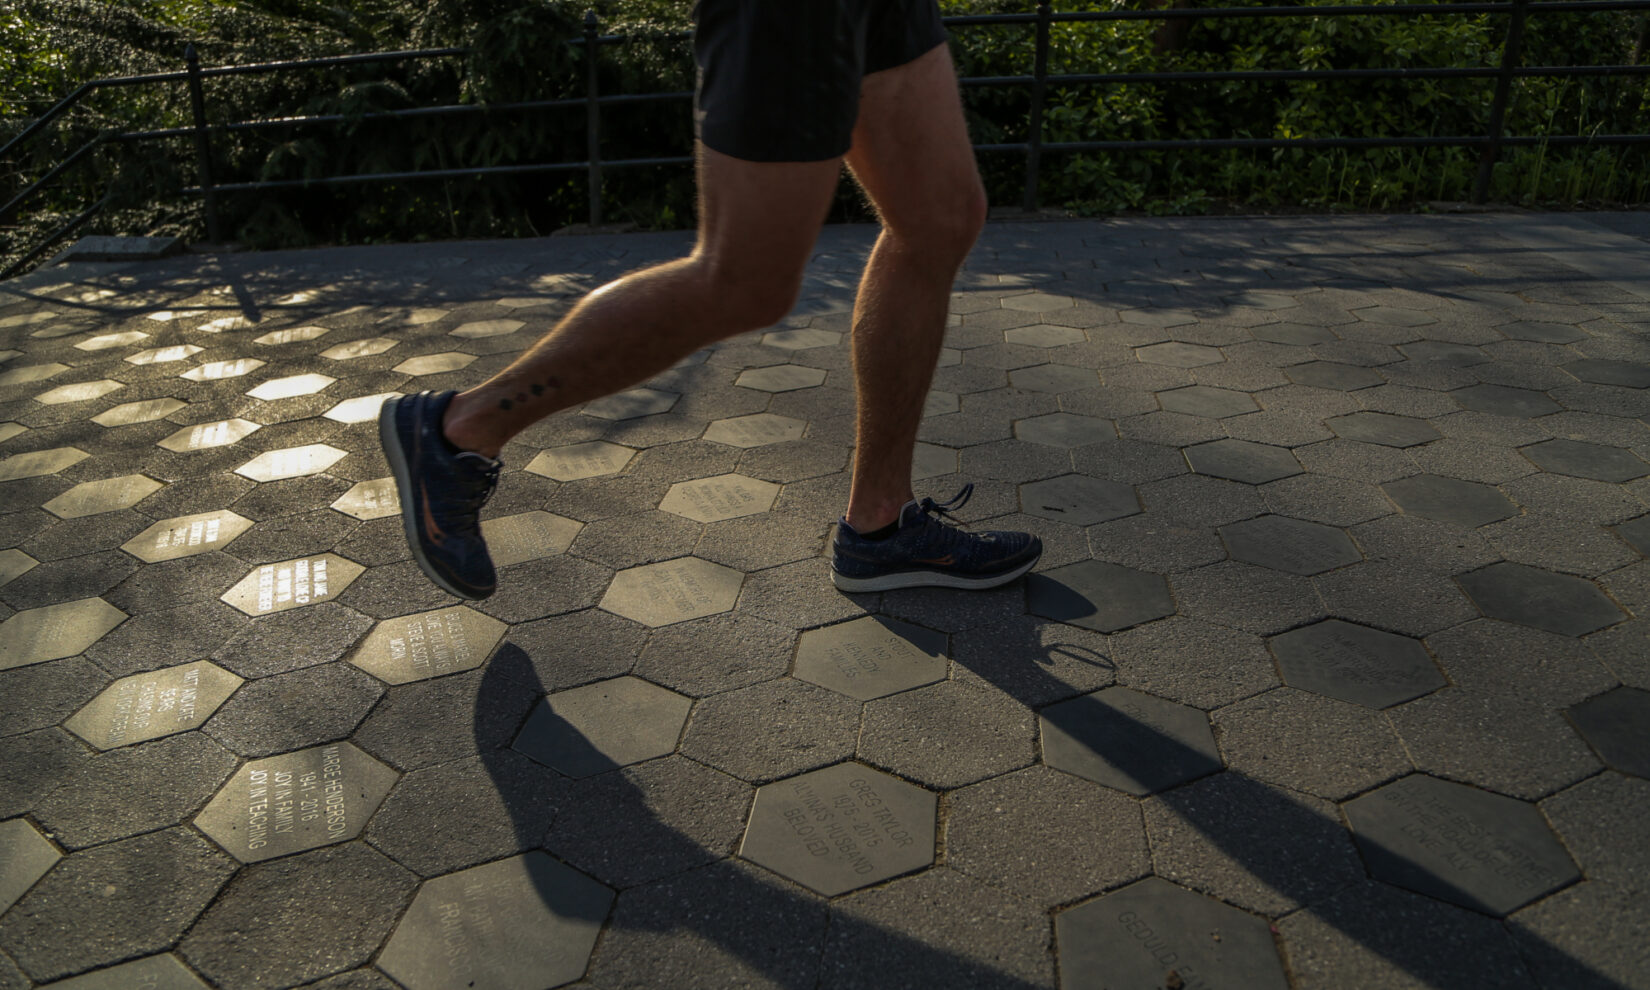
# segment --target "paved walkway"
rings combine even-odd
[[[1126,221],[991,225],[960,284],[918,451],[919,489],[942,499],[973,481],[968,522],[1037,530],[1049,548],[1037,575],[997,592],[835,593],[820,554],[846,492],[853,400],[846,335],[852,287],[874,230],[826,230],[793,319],[699,354],[642,388],[545,422],[513,443],[487,526],[503,567],[498,596],[466,607],[436,592],[409,561],[371,418],[386,393],[471,384],[501,366],[589,286],[687,246],[678,234],[271,253],[52,269],[0,286],[0,821],[0,988],[224,988],[869,987],[1650,987],[1650,972],[1650,492],[1650,214]]]

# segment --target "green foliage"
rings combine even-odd
[[[84,79],[181,70],[184,45],[194,43],[205,66],[421,47],[465,47],[467,56],[207,80],[208,119],[215,124],[309,115],[340,121],[215,133],[212,166],[218,183],[582,161],[585,156],[584,108],[510,108],[515,103],[575,98],[584,94],[583,18],[588,6],[600,16],[601,30],[628,40],[601,46],[598,83],[604,93],[687,92],[693,83],[686,0],[2,0],[0,15],[0,141],[12,135]],[[1478,166],[1475,149],[1046,152],[1040,199],[1084,213],[1189,213],[1235,209],[1400,209],[1469,197]],[[1247,81],[1049,87],[1043,121],[1046,142],[1483,134],[1488,124],[1493,79]],[[1159,21],[1112,21],[1053,25],[1050,72],[1061,73],[1500,65],[1506,18],[1470,15],[1203,19],[1167,44]],[[560,171],[224,193],[219,199],[227,233],[256,246],[541,234],[585,218],[583,173]],[[193,136],[106,144],[34,205],[19,227],[0,232],[3,255],[107,194],[112,205],[99,224],[107,232],[204,234],[200,203],[180,191],[198,182]],[[1492,199],[1537,205],[1647,201],[1650,173],[1642,148],[1505,148],[1492,174]],[[1507,133],[1552,136],[1650,132],[1650,101],[1643,77],[1518,80],[1507,113]],[[101,134],[190,126],[193,118],[183,84],[100,89],[3,167],[5,196]],[[1612,12],[1541,14],[1525,34],[1524,64],[1606,64],[1638,61],[1650,17]],[[663,227],[692,223],[695,202],[691,169],[661,166],[605,170],[606,219]],[[686,154],[693,138],[685,99],[612,105],[603,110],[603,155],[607,160]],[[1031,26],[975,26],[956,31],[952,49],[964,75],[1022,75],[1032,70]],[[969,87],[964,100],[976,142],[1026,141],[1030,114],[1024,87]],[[995,203],[1018,204],[1025,177],[1022,155],[987,152],[981,166]],[[946,13],[1027,12],[1031,0],[941,0]],[[373,116],[443,104],[488,108],[463,115]],[[1073,0],[1061,10],[1098,10],[1159,0]],[[838,200],[837,218],[868,215],[849,190]],[[1278,0],[1218,0],[1225,5],[1266,5]]]

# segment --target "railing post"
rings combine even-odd
[[[1498,156],[1504,130],[1505,115],[1515,70],[1521,61],[1521,46],[1529,0],[1513,0],[1510,22],[1492,105],[1485,145],[1481,155],[1473,193],[1473,203],[1481,204],[1486,201],[1493,166]]]
[[[602,176],[600,154],[600,117],[598,83],[598,18],[593,10],[586,10],[583,23],[586,54],[587,153],[588,221],[592,230],[602,224]]]
[[[190,43],[186,46],[185,55],[191,106],[194,123],[200,187],[203,195],[205,215],[209,242],[216,244],[222,243],[211,165],[211,149],[205,111],[204,95],[198,55],[194,45]]]
[[[1043,138],[1042,131],[1043,111],[1045,98],[1052,10],[1050,0],[1038,0],[1037,7],[1036,46],[1034,65],[1034,78],[1031,94],[1025,187],[1023,207],[1026,212],[1033,212],[1038,208],[1040,163]]]

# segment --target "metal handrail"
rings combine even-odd
[[[1468,147],[1481,151],[1473,199],[1482,203],[1494,161],[1502,147],[1647,144],[1650,136],[1626,134],[1545,137],[1507,136],[1502,131],[1514,78],[1650,76],[1650,65],[1568,66],[1521,66],[1522,27],[1530,15],[1650,9],[1650,0],[1501,0],[1494,2],[1223,8],[1166,8],[1055,12],[1049,0],[1038,0],[1035,12],[945,17],[949,29],[1002,24],[1034,27],[1034,67],[1031,74],[963,78],[964,87],[1030,88],[1031,106],[1027,141],[974,145],[979,152],[1025,154],[1025,208],[1036,209],[1041,161],[1045,153],[1134,150],[1423,147]],[[622,35],[602,35],[593,12],[585,15],[582,35],[568,42],[585,47],[585,94],[580,97],[499,104],[459,104],[351,114],[319,114],[208,124],[200,88],[204,79],[403,60],[465,56],[465,48],[417,49],[201,68],[189,49],[185,71],[95,80],[78,87],[0,148],[1,156],[34,135],[99,87],[186,82],[192,91],[193,126],[103,134],[69,156],[0,209],[1,221],[34,193],[104,144],[194,137],[201,184],[183,189],[182,194],[205,198],[210,237],[217,238],[216,194],[389,181],[583,171],[587,174],[589,222],[600,224],[603,169],[692,163],[692,156],[602,160],[600,110],[606,106],[689,99],[692,93],[600,94],[596,72],[596,50],[632,39]],[[1051,142],[1043,139],[1042,112],[1049,88],[1070,86],[1335,80],[1339,79],[1495,79],[1496,87],[1486,134],[1415,137],[1223,138]],[[1478,14],[1507,15],[1511,20],[1499,67],[1406,67],[1370,69],[1223,70],[1199,72],[1050,73],[1048,66],[1053,25],[1065,23],[1265,18],[1458,16]],[[215,184],[211,174],[211,138],[215,135],[360,122],[579,108],[586,109],[586,161],[461,168]],[[671,33],[662,37],[681,41],[691,35]]]

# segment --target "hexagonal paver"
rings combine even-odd
[[[47,363],[16,368],[0,373],[0,386],[30,383],[47,380],[70,369],[68,365],[57,363]]]
[[[1518,515],[1519,508],[1492,486],[1433,475],[1422,475],[1387,483],[1382,486],[1388,497],[1408,514],[1470,528],[1474,528]]]
[[[389,684],[401,684],[473,669],[484,662],[502,638],[507,628],[504,623],[465,606],[454,606],[379,622],[347,658],[349,662]]]
[[[196,826],[242,863],[257,862],[353,839],[360,834],[397,779],[397,772],[348,743],[334,743],[248,762],[226,783],[194,820]]]
[[[1062,988],[1090,990],[1105,988],[1215,987],[1220,986],[1282,990],[1288,985],[1269,926],[1263,919],[1155,877],[1150,877],[1055,915],[1055,924]]]
[[[1437,323],[1437,319],[1430,314],[1423,311],[1399,307],[1385,306],[1376,306],[1352,310],[1353,315],[1364,321],[1399,327],[1415,327]]]
[[[783,392],[819,386],[827,376],[825,370],[795,365],[779,365],[761,368],[748,369],[740,373],[734,384],[738,386],[768,392]]]
[[[1185,448],[1184,454],[1193,471],[1199,474],[1251,484],[1262,484],[1301,474],[1303,470],[1292,452],[1287,448],[1229,438]]]
[[[71,447],[63,447],[14,455],[0,461],[0,482],[4,482],[59,473],[90,456],[84,451]]]
[[[425,882],[377,961],[377,966],[409,990],[527,990],[546,990],[579,980],[587,968],[589,957],[614,898],[614,891],[538,850],[463,870]]]
[[[352,424],[376,420],[382,406],[387,400],[399,397],[403,394],[396,391],[352,398],[339,403],[324,413],[325,418],[341,423]]]
[[[1298,346],[1309,346],[1314,344],[1334,342],[1338,339],[1332,331],[1325,327],[1286,322],[1252,327],[1249,332],[1252,336],[1261,341]]]
[[[450,335],[468,339],[479,339],[496,337],[514,333],[526,325],[523,321],[508,319],[467,322],[450,331]]]
[[[746,449],[772,444],[802,439],[806,426],[805,420],[768,413],[760,413],[751,415],[713,421],[704,435],[705,440]]]
[[[234,444],[259,429],[259,424],[238,418],[184,427],[158,442],[158,446],[179,453]]]
[[[160,482],[139,473],[100,481],[82,483],[44,503],[43,508],[63,519],[79,518],[131,507],[164,486]]]
[[[100,398],[125,387],[123,383],[105,379],[96,381],[62,385],[35,396],[35,401],[49,405],[88,401]]]
[[[336,378],[316,373],[311,373],[268,380],[245,393],[252,398],[270,401],[313,394],[323,390],[336,382]]]
[[[200,727],[243,682],[241,677],[204,660],[147,672],[116,680],[63,725],[96,749],[107,750],[160,738]]]
[[[16,422],[0,422],[0,444],[27,431],[28,428]]]
[[[776,331],[764,333],[760,341],[765,345],[787,350],[801,350],[822,347],[836,346],[843,335],[839,332],[805,328]]]
[[[134,344],[151,338],[149,334],[139,331],[127,331],[123,332],[97,335],[77,343],[73,346],[79,350],[90,352],[105,350]]]
[[[581,410],[583,414],[597,418],[618,421],[664,413],[673,408],[680,397],[679,394],[647,388],[638,388],[613,394],[585,404]]]
[[[314,557],[307,557],[256,567],[220,598],[224,602],[251,616],[272,614],[335,598],[365,570],[361,565],[329,553]]]
[[[1219,349],[1202,345],[1172,341],[1135,348],[1135,353],[1140,362],[1183,368],[1198,367],[1223,362],[1224,358]]]
[[[1607,765],[1622,772],[1644,778],[1650,778],[1650,691],[1622,686],[1573,706],[1568,711],[1569,719]]]
[[[1028,576],[1026,584],[1027,609],[1033,614],[1102,632],[1113,632],[1174,614],[1175,608],[1166,580],[1162,576],[1096,560],[1087,560]]]
[[[1075,304],[1073,299],[1067,296],[1038,292],[1033,292],[1003,298],[1000,304],[1003,309],[1022,312],[1043,313],[1073,308]]]
[[[1411,360],[1428,362],[1449,367],[1468,367],[1488,362],[1490,358],[1480,347],[1441,341],[1423,340],[1399,345],[1399,350]]]
[[[399,512],[398,491],[393,477],[385,477],[357,483],[331,504],[331,508],[362,521],[392,516]]]
[[[1410,417],[1370,411],[1361,411],[1325,420],[1325,424],[1339,436],[1346,439],[1400,448],[1415,446],[1439,439],[1442,435],[1426,421]]]
[[[934,794],[857,763],[846,763],[765,785],[758,789],[738,855],[828,897],[834,896],[928,866],[934,859],[937,798]]]
[[[39,834],[29,822],[21,818],[0,822],[0,914],[7,910],[59,861],[61,856],[53,845]]]
[[[559,481],[573,481],[618,473],[629,463],[636,451],[632,448],[602,441],[595,441],[544,450],[536,455],[524,470]]]
[[[406,359],[392,369],[396,373],[414,376],[423,376],[449,372],[462,369],[477,360],[477,356],[461,352],[444,352],[437,354],[427,355]]]
[[[197,331],[211,333],[248,329],[254,326],[254,322],[244,316],[234,315],[221,317],[202,323],[193,328]]]
[[[1191,313],[1180,310],[1156,308],[1158,309],[1133,309],[1120,311],[1118,315],[1121,321],[1128,324],[1161,328],[1168,328],[1191,325],[1198,322],[1197,317]]]
[[[339,344],[322,351],[320,357],[336,361],[343,361],[381,354],[397,346],[399,342],[395,339],[383,337],[374,337]]]
[[[1284,372],[1294,383],[1314,387],[1342,391],[1354,391],[1383,384],[1384,380],[1377,372],[1365,367],[1322,361],[1315,361],[1283,368]]]
[[[599,604],[603,609],[652,627],[662,626],[732,610],[745,576],[736,570],[693,557],[683,558],[627,569],[617,574]]]
[[[1650,465],[1629,450],[1616,447],[1564,439],[1554,439],[1520,449],[1522,453],[1539,467],[1548,472],[1608,482],[1625,482],[1650,474]]]
[[[315,475],[325,471],[347,455],[346,451],[324,444],[311,444],[306,446],[279,449],[265,452],[237,468],[235,473],[257,482],[267,482]]]
[[[673,753],[692,706],[691,699],[638,678],[626,676],[550,694],[539,703],[513,743],[515,750],[569,777],[581,778]]]
[[[266,362],[252,357],[206,363],[193,368],[178,377],[197,382],[230,379],[243,376],[264,366]]]
[[[1043,761],[1049,766],[1137,796],[1145,796],[1220,770],[1223,765],[1205,712],[1123,687],[1113,687],[1049,706],[1040,713],[1040,732]]]
[[[1581,359],[1560,366],[1578,379],[1585,382],[1643,389],[1650,388],[1650,366],[1637,362],[1596,359]]]
[[[120,404],[93,417],[92,421],[101,426],[110,427],[148,422],[163,418],[185,407],[186,403],[173,398],[161,398]]]
[[[1329,619],[1273,637],[1269,642],[1287,685],[1377,710],[1415,698],[1444,686],[1447,682],[1424,647],[1414,639],[1336,619]]]
[[[1006,342],[1015,345],[1044,348],[1050,348],[1086,342],[1087,336],[1082,330],[1069,327],[1040,324],[1006,330],[1003,335]]]
[[[1198,385],[1194,385],[1156,393],[1159,403],[1165,411],[1215,418],[1221,418],[1255,412],[1259,407],[1249,394],[1227,389]]]
[[[1376,879],[1500,918],[1523,905],[1580,877],[1578,871],[1533,804],[1467,786],[1417,774],[1384,786],[1343,805],[1363,857]]]
[[[148,365],[181,361],[201,352],[205,348],[195,345],[173,345],[164,347],[148,349],[126,356],[123,361],[136,365]]]
[[[1623,621],[1627,616],[1591,582],[1519,564],[1502,562],[1456,578],[1462,588],[1486,616],[1571,636],[1581,636]]]
[[[1560,411],[1562,407],[1544,394],[1534,390],[1491,384],[1479,384],[1455,390],[1447,393],[1465,408],[1474,411],[1521,418],[1532,418]]]
[[[1063,475],[1059,477],[1019,486],[1021,510],[1030,515],[1085,527],[1135,514],[1140,511],[1139,500],[1133,488],[1129,485],[1078,475]]]
[[[0,550],[0,587],[6,584],[37,566],[39,562],[19,549],[11,548],[4,550]]]
[[[1116,438],[1116,431],[1111,421],[1099,418],[1066,413],[1053,413],[1021,420],[1014,424],[1015,436],[1022,440],[1050,446],[1072,448]]]
[[[1337,528],[1280,516],[1269,515],[1221,527],[1220,532],[1233,559],[1304,576],[1311,576],[1363,560],[1362,555],[1345,532]]]
[[[913,449],[912,477],[914,481],[954,474],[958,469],[957,450],[926,443],[917,443]]]
[[[210,990],[209,985],[170,954],[164,954],[131,961],[51,984],[52,990],[153,990]]]
[[[1585,339],[1587,334],[1573,325],[1532,321],[1522,321],[1514,323],[1498,326],[1497,330],[1509,339],[1554,344],[1566,344]]]
[[[579,522],[541,510],[484,520],[481,529],[496,567],[505,567],[565,552],[583,527]]]
[[[793,675],[863,702],[944,680],[948,669],[945,635],[882,616],[865,616],[848,622],[802,633],[797,649]]]
[[[703,523],[714,522],[767,512],[780,490],[780,485],[735,474],[726,474],[714,477],[679,483],[672,486],[659,506],[661,510]]]
[[[932,390],[926,395],[922,416],[927,417],[945,415],[957,412],[960,408],[960,401],[957,394],[939,390]]]
[[[77,655],[83,652],[126,619],[127,614],[100,598],[89,598],[19,612],[0,624],[0,671]]]
[[[1099,376],[1094,370],[1061,364],[1045,364],[1009,371],[1009,379],[1014,388],[1035,392],[1058,393],[1093,388],[1100,384]]]
[[[121,549],[148,563],[170,560],[221,549],[252,526],[252,521],[226,509],[212,512],[171,518],[157,522],[122,545]]]

